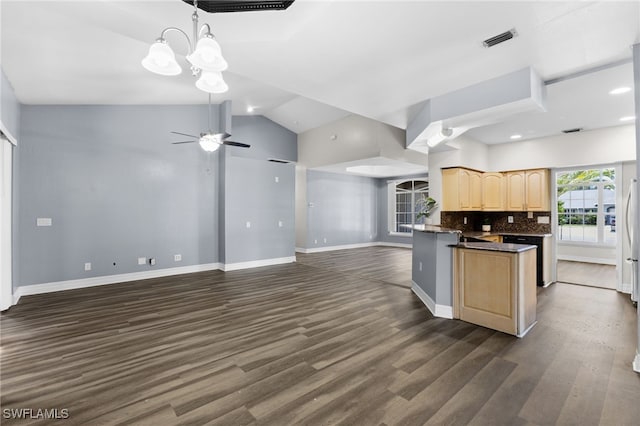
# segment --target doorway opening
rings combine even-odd
[[[616,209],[620,204],[620,195],[618,189],[618,178],[620,174],[620,165],[602,165],[598,166],[558,170],[555,174],[555,206],[557,210],[556,231],[556,267],[557,281],[611,289],[620,289],[619,252],[619,229],[617,225]]]

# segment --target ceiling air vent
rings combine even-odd
[[[488,48],[496,45],[511,39],[518,35],[515,28],[510,30],[492,37],[485,40],[483,42],[484,47]]]
[[[564,133],[573,133],[580,132],[584,129],[582,128],[573,128],[571,129],[567,129],[561,131]]]
[[[241,0],[233,1],[213,1],[199,0],[197,6],[201,10],[211,13],[243,12],[250,11],[273,10],[283,10],[288,8],[295,0],[285,1],[270,1],[266,0],[260,1],[245,1]],[[193,5],[194,1],[192,0],[182,0],[187,3]]]

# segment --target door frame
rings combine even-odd
[[[12,223],[13,195],[12,191],[13,183],[13,150],[17,145],[17,141],[0,119],[0,160],[2,164],[0,179],[0,311],[4,311],[14,305],[12,270]]]

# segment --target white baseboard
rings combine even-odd
[[[578,262],[591,263],[603,264],[612,265],[616,265],[616,259],[599,258],[587,257],[582,256],[562,255],[558,255],[557,258],[559,260],[574,261]]]
[[[412,280],[412,290],[425,305],[434,316],[443,318],[452,319],[453,315],[452,306],[442,305],[436,304],[430,296],[414,282]]]
[[[18,287],[14,293],[14,303],[15,305],[22,296],[39,294],[104,285],[155,278],[184,274],[221,269],[221,263],[212,263],[208,264],[195,265],[138,272],[106,276],[102,276],[73,280],[62,281],[22,286]]]
[[[633,293],[632,292],[632,284],[630,283],[622,283],[620,290],[617,291],[624,293],[629,294]]]
[[[412,244],[402,243],[380,242],[367,242],[365,243],[347,244],[343,245],[312,248],[306,248],[296,247],[296,252],[307,254],[339,250],[362,248],[380,246],[398,247],[405,248],[412,248]]]
[[[296,262],[296,256],[292,256],[290,257],[277,258],[243,262],[228,264],[224,264],[221,266],[221,270],[226,271],[224,272],[251,268],[269,266]]]

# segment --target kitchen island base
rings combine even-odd
[[[537,288],[536,283],[536,255],[535,246],[510,244],[474,243],[461,243],[454,248],[454,257],[453,316],[461,320],[521,337],[525,335],[536,323]]]

